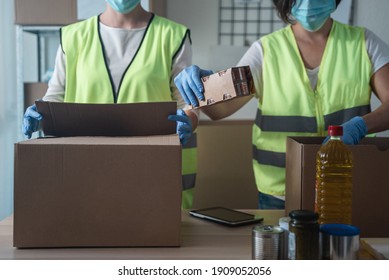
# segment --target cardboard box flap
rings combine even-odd
[[[48,83],[34,82],[25,82],[24,85],[24,112],[30,106],[35,103],[36,100],[42,99],[47,91],[48,87]]]
[[[389,149],[389,143],[388,138],[384,137],[367,137],[362,139],[358,145],[359,146],[370,146],[374,149],[385,151]],[[302,145],[311,144],[309,145],[315,144],[321,146],[325,138],[326,137],[298,137],[292,136],[294,137],[287,137],[290,138],[293,142],[294,140],[297,144]],[[351,147],[355,147],[353,146],[348,146]]]
[[[37,111],[43,115],[42,128],[45,135],[64,137],[69,136],[139,136],[176,134],[176,123],[168,120],[168,115],[172,114],[176,114],[176,102],[156,102],[140,103],[118,104],[85,104],[36,101]]]
[[[248,96],[246,96],[240,97],[218,102],[201,108],[201,111],[211,118],[213,120],[219,120],[229,116],[234,113],[238,110],[249,101],[252,97],[252,95]]]
[[[92,136],[94,137],[86,136],[64,137],[49,137],[39,138],[22,141],[15,145],[67,145],[90,146],[105,146],[110,145],[121,146],[125,145],[150,146],[180,146],[180,142],[177,134],[172,134],[170,135],[140,136],[128,137],[106,137]]]

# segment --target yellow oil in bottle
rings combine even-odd
[[[319,215],[319,224],[335,223],[352,224],[352,173],[353,163],[352,154],[346,145],[342,142],[341,138],[343,131],[341,126],[329,126],[328,132],[331,138],[328,142],[321,147],[317,154],[316,161],[316,187],[315,210]]]

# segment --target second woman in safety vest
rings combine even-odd
[[[256,117],[252,132],[253,156],[252,160],[256,183],[259,193],[259,208],[284,208],[285,190],[285,166],[286,136],[325,136],[329,125],[342,125],[344,133],[343,140],[348,144],[356,144],[367,134],[389,129],[389,51],[387,46],[369,30],[339,23],[330,17],[341,0],[272,0],[280,16],[289,25],[256,41],[241,59],[237,66],[250,65],[257,91],[258,105]],[[203,100],[201,80],[203,70],[196,66],[188,67],[176,77],[175,82],[186,102],[198,107],[198,99]],[[370,99],[371,91],[375,93],[382,103],[381,107],[370,113]]]

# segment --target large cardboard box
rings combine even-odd
[[[166,128],[166,135],[107,137],[100,136],[88,137],[49,137],[24,141],[15,144],[14,189],[14,246],[22,248],[37,247],[107,247],[130,246],[180,246],[181,210],[181,145],[178,137],[174,132],[174,122],[172,131]],[[141,113],[137,116],[138,126],[143,127],[142,118],[147,117],[165,119],[169,127],[171,122],[167,120],[167,112],[175,113],[175,102],[160,103],[161,111],[156,111],[153,103],[149,106],[139,105]],[[88,104],[98,110],[109,104]],[[125,107],[118,106],[112,109],[128,111]],[[107,113],[106,108],[99,111]],[[104,113],[101,118],[108,117]],[[67,104],[71,107],[76,104]]]
[[[354,163],[353,170],[353,205],[352,220],[354,225],[360,228],[362,237],[389,237],[389,174],[388,170],[389,164],[389,138],[365,138],[359,145],[349,146],[353,154]],[[320,137],[289,137],[287,141],[286,164],[286,202],[285,206],[286,214],[295,209],[307,209],[314,210],[315,191],[316,155],[324,139]]]
[[[15,24],[26,25],[63,25],[72,23],[77,21],[77,0],[60,0],[62,1],[54,0],[15,0]]]
[[[252,98],[255,92],[255,88],[251,72],[249,66],[243,66],[241,67],[235,67],[224,70],[211,75],[202,77],[202,80],[204,88],[204,94],[205,100],[199,100],[199,108],[212,119],[215,120],[221,119],[230,115],[240,108]]]

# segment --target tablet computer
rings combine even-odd
[[[191,210],[189,213],[191,216],[204,219],[222,224],[224,225],[233,226],[245,225],[255,223],[263,222],[263,218],[247,213],[227,208],[223,207],[210,207],[212,208],[207,208],[195,210]]]

